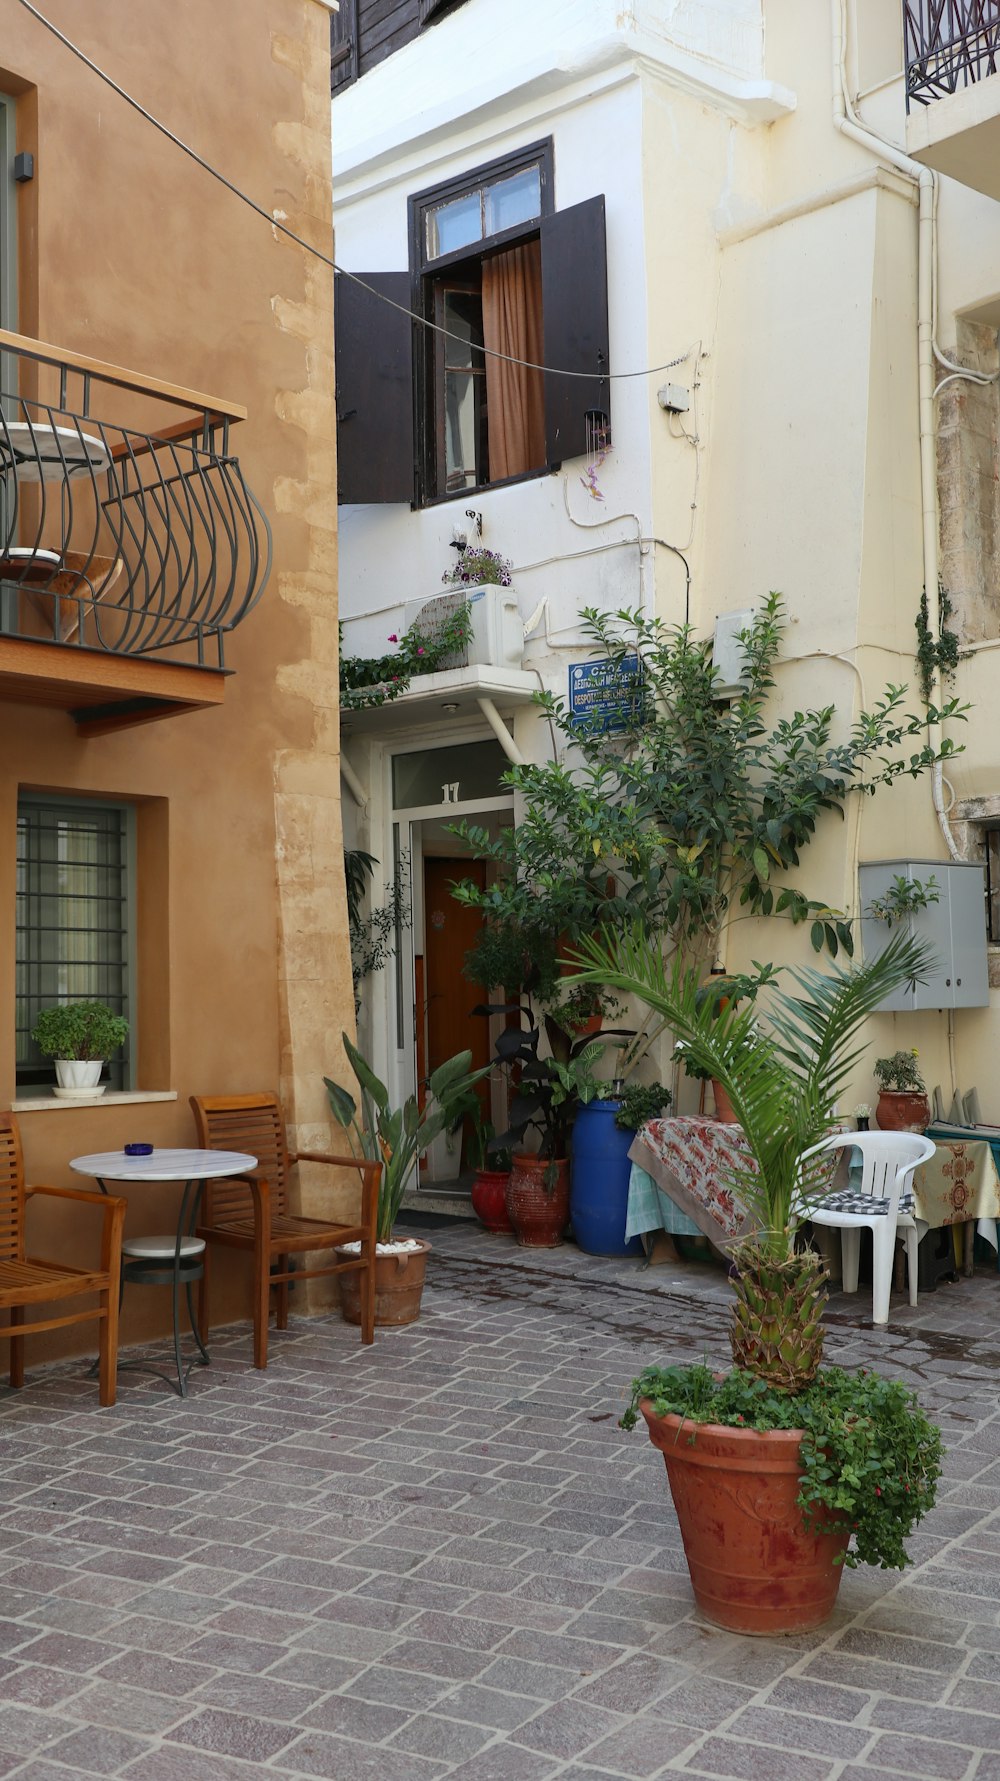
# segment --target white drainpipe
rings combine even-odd
[[[939,546],[937,492],[937,438],[935,404],[934,281],[936,242],[935,215],[935,174],[860,123],[848,100],[845,73],[846,33],[845,0],[831,0],[832,46],[832,95],[834,124],[842,134],[866,148],[916,182],[919,190],[918,233],[918,364],[919,440],[923,562],[929,631],[934,640],[939,636]],[[932,770],[932,798],[939,826],[951,859],[964,858],[954,838],[945,810],[943,766],[939,762]],[[931,678],[930,701],[937,706],[941,700],[940,676],[936,669]],[[936,749],[940,743],[940,725],[933,725],[928,738]]]

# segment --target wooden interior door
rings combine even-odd
[[[463,1049],[472,1050],[472,1068],[484,1067],[490,1060],[490,1021],[470,1014],[471,1008],[488,1000],[486,988],[469,982],[462,972],[463,959],[476,941],[483,921],[480,913],[457,902],[451,894],[450,884],[466,878],[485,885],[485,863],[462,858],[428,857],[424,863],[424,965],[427,1030],[426,1058],[428,1073]],[[485,1077],[477,1087],[485,1119],[490,1117],[489,1080]]]

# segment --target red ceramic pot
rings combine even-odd
[[[512,1228],[506,1207],[506,1191],[511,1171],[476,1170],[471,1193],[471,1200],[474,1211],[487,1231],[498,1234],[512,1234]]]
[[[506,1208],[518,1243],[524,1246],[552,1247],[560,1243],[569,1218],[570,1181],[568,1160],[560,1159],[553,1163],[532,1154],[515,1154],[506,1195]]]
[[[770,1636],[808,1630],[821,1624],[833,1611],[843,1572],[842,1558],[851,1536],[846,1525],[831,1534],[807,1530],[798,1506],[800,1430],[780,1430],[763,1433],[692,1422],[675,1414],[658,1417],[647,1399],[639,1404],[653,1443],[663,1454],[696,1600],[703,1614],[715,1624],[738,1633]]]
[[[876,1109],[877,1122],[880,1129],[920,1133],[924,1133],[930,1119],[930,1109],[927,1095],[921,1092],[885,1090],[880,1093]]]

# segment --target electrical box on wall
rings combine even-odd
[[[981,865],[900,859],[860,864],[859,874],[864,956],[871,960],[885,950],[893,936],[902,931],[929,944],[937,960],[925,982],[903,985],[879,1005],[882,1011],[911,1011],[986,1006],[989,1000],[984,871]],[[927,886],[933,877],[937,900],[904,914],[891,924],[869,913],[872,903],[890,894],[898,877]]]
[[[713,664],[717,672],[713,695],[720,699],[737,698],[745,689],[747,678],[747,667],[745,650],[739,635],[751,627],[755,615],[751,608],[719,615],[716,620],[713,647]]]
[[[436,596],[429,600],[407,601],[404,611],[404,626],[409,630],[414,624],[431,633],[457,610],[464,600],[468,602],[471,622],[471,635],[465,648],[457,651],[443,666],[448,668],[474,666],[521,669],[523,661],[524,635],[515,592],[512,588],[489,584]]]

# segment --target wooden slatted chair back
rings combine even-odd
[[[7,1260],[24,1258],[24,1179],[23,1160],[19,1132],[15,1117],[9,1112],[0,1112],[0,1257]]]
[[[242,1151],[257,1157],[259,1170],[270,1186],[272,1212],[286,1213],[288,1209],[288,1162],[283,1119],[277,1097],[268,1093],[232,1096],[192,1097],[200,1146],[217,1150]],[[236,1219],[253,1219],[253,1207],[249,1188],[238,1180],[206,1181],[203,1222],[210,1224]]]

